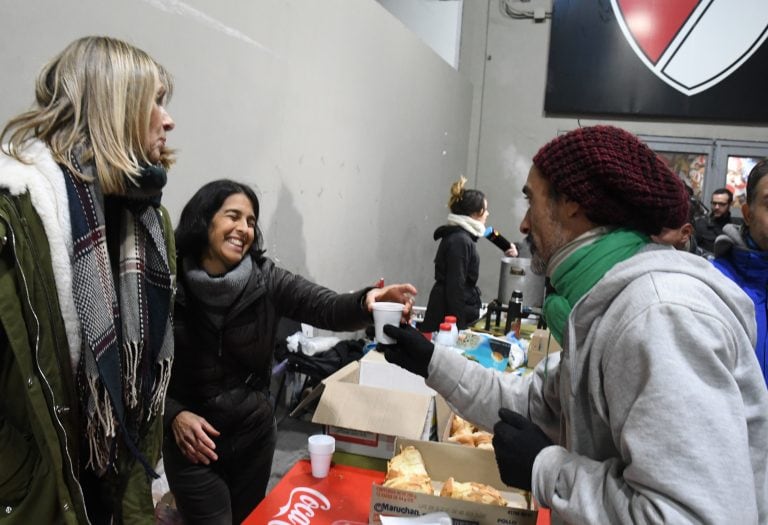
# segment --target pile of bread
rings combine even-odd
[[[440,492],[436,494],[420,453],[414,446],[408,446],[401,449],[400,453],[388,461],[386,478],[383,486],[393,488],[468,501],[501,506],[507,506],[507,502],[497,489],[485,484],[474,482],[457,482],[452,476],[446,480]]]
[[[492,439],[493,435],[486,431],[479,430],[476,426],[455,414],[451,423],[451,430],[448,441],[464,445],[493,451]]]

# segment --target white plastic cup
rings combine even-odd
[[[325,478],[328,474],[330,467],[332,457],[335,450],[335,438],[329,435],[322,434],[310,435],[308,441],[308,448],[310,459],[313,478]]]
[[[375,302],[373,305],[373,315],[375,327],[375,337],[377,342],[383,344],[395,344],[396,340],[384,334],[383,327],[388,324],[399,326],[403,311],[404,305],[400,303],[386,302]]]

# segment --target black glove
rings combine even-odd
[[[532,471],[535,458],[542,449],[553,444],[547,435],[534,423],[520,414],[502,407],[499,411],[500,421],[494,425],[494,434],[492,442],[501,479],[507,485],[531,491]]]
[[[398,327],[391,325],[384,325],[383,330],[387,336],[397,339],[395,344],[378,344],[377,346],[384,354],[386,360],[426,379],[428,375],[428,366],[432,357],[434,346],[416,329],[409,325],[402,325]]]

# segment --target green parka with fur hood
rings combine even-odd
[[[77,393],[72,364],[79,351],[72,342],[79,341],[79,326],[71,297],[72,271],[69,254],[72,244],[66,193],[62,173],[43,143],[33,142],[24,153],[33,164],[27,165],[0,153],[0,524],[63,523],[71,524],[88,523],[79,477],[81,448]],[[118,523],[155,523],[150,480],[142,466],[129,455],[118,452],[117,464],[121,486],[109,486],[109,492],[121,501],[115,517]],[[157,417],[139,444],[142,453],[154,465],[159,458],[162,436],[161,417]],[[161,208],[168,253],[175,253],[172,230],[167,212]],[[175,274],[175,260],[170,256],[171,272]]]

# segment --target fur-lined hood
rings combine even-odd
[[[33,205],[43,224],[50,250],[51,260],[61,312],[66,328],[71,360],[74,370],[79,358],[80,340],[80,329],[72,292],[72,261],[73,245],[67,193],[62,171],[53,158],[47,146],[39,140],[31,140],[21,155],[29,164],[22,163],[4,152],[0,153],[0,191],[5,191],[14,196],[29,193]]]

